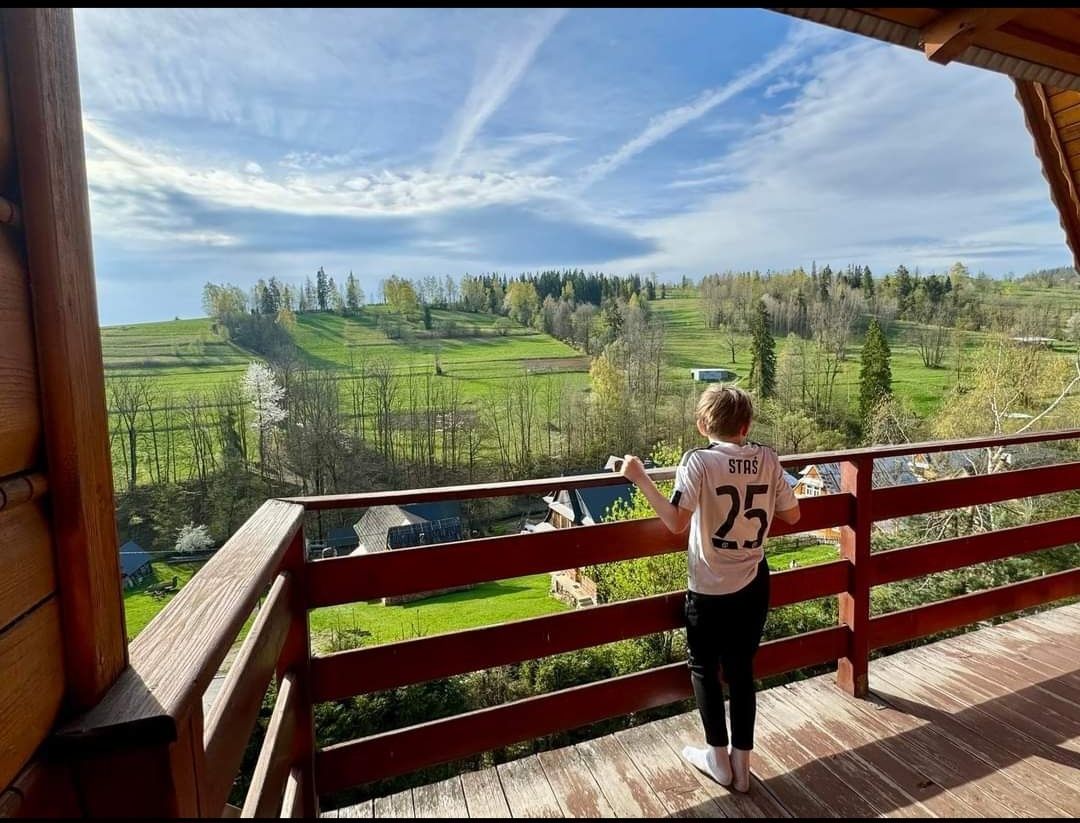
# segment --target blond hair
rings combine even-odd
[[[743,432],[750,424],[753,413],[752,401],[748,393],[736,387],[716,384],[705,389],[698,401],[696,409],[697,420],[708,435],[715,438],[735,436]]]

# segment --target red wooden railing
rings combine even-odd
[[[304,511],[536,493],[622,482],[610,474],[508,483],[268,501],[131,645],[131,667],[99,706],[66,729],[57,741],[70,750],[92,810],[165,815],[221,815],[264,694],[272,678],[279,684],[275,706],[242,812],[246,816],[308,816],[316,811],[316,792],[328,793],[526,740],[684,699],[691,694],[684,663],[677,663],[367,737],[314,751],[311,705],[555,654],[681,627],[681,591],[509,623],[311,657],[306,616],[310,609],[685,550],[685,537],[671,535],[656,518],[469,541],[303,563],[301,524]],[[794,529],[778,522],[771,535],[839,527],[841,560],[773,574],[772,607],[837,595],[841,625],[764,643],[755,666],[759,678],[837,660],[839,685],[854,694],[865,694],[870,651],[1080,593],[1080,568],[871,618],[870,593],[872,586],[1080,541],[1080,516],[870,554],[871,526],[879,520],[1080,489],[1080,462],[875,489],[871,478],[876,457],[1080,439],[1080,430],[1064,431],[802,455],[783,459],[787,468],[815,463],[841,464],[841,492],[802,500],[803,517]],[[266,597],[203,727],[202,694],[262,594]],[[154,787],[118,798],[94,791],[94,776],[121,766],[128,770],[128,785]],[[658,469],[652,476],[670,479],[673,470]]]

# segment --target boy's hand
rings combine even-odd
[[[646,471],[641,461],[638,457],[631,455],[625,455],[620,468],[620,474],[628,480],[636,484],[647,477]]]

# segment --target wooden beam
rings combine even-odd
[[[2,11],[3,36],[11,82],[12,109],[33,309],[47,461],[53,537],[57,559],[68,704],[75,709],[86,709],[96,704],[127,664],[127,648],[119,568],[101,345],[92,258],[88,198],[72,9],[9,8]]]
[[[850,565],[850,577],[844,592],[840,593],[838,600],[839,622],[850,630],[848,649],[838,662],[837,684],[848,693],[856,697],[865,697],[868,691],[870,588],[871,530],[874,518],[873,459],[867,458],[841,463],[841,489],[855,499],[855,516],[850,524],[841,526],[840,554]]]
[[[683,627],[684,590],[589,608],[404,641],[344,651],[312,659],[314,701],[324,702],[547,656]],[[774,608],[838,593],[848,588],[849,564],[843,560],[772,574],[770,606]]]
[[[290,673],[281,682],[266,734],[261,747],[241,813],[243,818],[276,816],[280,811],[289,774],[293,739],[296,732],[299,710],[296,677]]]
[[[330,793],[379,779],[405,774],[423,767],[454,760],[499,747],[686,699],[692,692],[685,663],[675,663],[619,677],[557,691],[331,746],[316,754],[316,782],[320,793]],[[764,643],[755,660],[755,676],[759,678],[834,660],[846,651],[849,633],[842,627],[833,627]]]
[[[657,517],[526,534],[485,538],[317,561],[307,565],[307,607],[312,608],[425,592],[589,565],[651,556],[685,550],[686,535],[673,535]],[[793,527],[775,520],[770,536],[820,529],[849,522],[852,506],[850,494],[832,494],[802,501],[802,519]]]
[[[1080,594],[1080,569],[1073,569],[934,603],[894,612],[870,620],[871,648],[886,647],[998,616],[1018,611]]]
[[[957,57],[971,44],[977,33],[995,29],[1022,13],[1025,9],[1017,8],[963,8],[950,11],[922,28],[920,42],[928,59],[943,65]]]
[[[1011,528],[938,541],[917,546],[895,549],[874,554],[871,558],[871,585],[879,585],[970,565],[1014,556],[1080,541],[1080,515],[1034,524],[1027,524]]]
[[[1073,256],[1074,266],[1080,271],[1080,202],[1074,177],[1069,170],[1067,158],[1048,98],[1047,89],[1040,84],[1016,79],[1016,95],[1024,114],[1027,127],[1033,139],[1035,152],[1041,163],[1044,176],[1049,186],[1051,199],[1058,211],[1060,223],[1068,246]]]
[[[557,488],[580,488],[624,484],[624,479],[607,472],[590,475],[419,489],[281,498],[304,506],[310,510],[350,508],[355,509],[377,506],[545,493]],[[1080,428],[1063,430],[1030,432],[1023,434],[921,442],[890,446],[878,446],[856,449],[816,452],[780,457],[784,468],[796,468],[812,464],[837,463],[867,457],[878,459],[895,456],[973,449],[989,446],[1015,445],[1062,440],[1080,439]],[[676,469],[669,467],[648,470],[653,480],[671,480]]]
[[[957,508],[1069,491],[1080,488],[1080,461],[1040,467],[888,487],[874,490],[874,519],[878,521]]]

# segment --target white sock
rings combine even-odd
[[[724,787],[731,786],[733,776],[729,765],[718,763],[714,747],[697,748],[686,745],[681,753],[685,760],[700,771]]]

